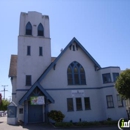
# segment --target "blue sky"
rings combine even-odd
[[[1,0],[0,3],[0,46],[1,44],[0,51],[0,56],[1,62],[0,67],[0,90],[4,90],[1,85],[8,85],[6,94],[6,98],[10,98],[8,97],[11,96],[11,85],[9,77],[8,79],[8,74],[11,54],[17,54],[18,37],[19,27],[19,22],[20,12],[36,11],[46,15],[49,15],[50,19],[50,28],[51,44],[52,56],[57,56],[60,52],[61,48],[65,48],[65,47],[73,37],[76,37],[78,40],[95,59],[102,67],[113,66],[119,66],[123,70],[130,67],[130,0],[18,0]]]

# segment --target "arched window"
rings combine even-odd
[[[68,85],[85,85],[86,83],[85,72],[83,66],[82,68],[82,64],[81,66],[78,62],[75,61],[71,63],[68,67],[67,71],[68,81]]]
[[[30,22],[29,21],[26,25],[26,35],[32,35],[32,26]]]
[[[38,36],[44,36],[44,29],[42,24],[40,23],[38,27]]]

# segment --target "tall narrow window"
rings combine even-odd
[[[74,68],[74,75],[75,83],[76,85],[80,84],[79,81],[79,76],[78,67],[76,65]]]
[[[81,84],[82,85],[86,84],[85,73],[83,67],[80,67],[80,72]]]
[[[119,73],[113,73],[113,82],[115,82],[119,76]]]
[[[39,47],[39,56],[42,56],[43,55],[42,48],[43,47]]]
[[[31,47],[29,46],[27,46],[27,55],[31,55]]]
[[[85,85],[86,83],[85,73],[84,69],[78,62],[74,61],[75,62],[72,62],[69,66],[67,70],[68,85]]]
[[[23,108],[19,108],[19,114],[23,114]]]
[[[44,29],[42,24],[40,23],[38,27],[38,36],[44,36]]]
[[[67,74],[68,72],[68,84],[70,85],[74,84],[73,83],[72,71],[71,67],[68,67]]]
[[[112,95],[107,95],[106,97],[107,103],[107,107],[110,108],[114,108],[113,98]]]
[[[82,102],[81,98],[76,98],[76,110],[78,111],[82,110]]]
[[[90,102],[89,97],[86,97],[84,98],[85,110],[87,110],[91,109],[90,104]]]
[[[29,21],[26,25],[26,35],[32,35],[32,26],[30,22]]]
[[[31,84],[31,75],[26,75],[26,86],[30,86]]]
[[[123,107],[123,101],[119,94],[117,94],[117,99],[118,107]]]
[[[73,51],[75,51],[75,45],[73,45]]]
[[[70,111],[74,111],[73,104],[73,98],[67,98],[67,110]]]

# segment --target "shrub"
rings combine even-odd
[[[50,118],[55,121],[58,122],[62,122],[64,117],[65,117],[63,113],[61,111],[51,110],[48,114],[49,118]]]
[[[107,121],[112,121],[112,119],[111,118],[107,118]]]
[[[116,125],[118,121],[104,121],[103,124],[106,125]]]
[[[100,125],[100,122],[95,122],[97,121],[93,122],[88,122],[84,121],[86,122],[79,122],[75,124],[78,126],[84,126],[82,127],[87,126],[96,126]]]
[[[69,122],[57,122],[56,121],[55,126],[60,127],[69,127],[73,126],[73,123]]]

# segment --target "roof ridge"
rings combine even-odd
[[[73,38],[68,44],[65,48],[58,56],[57,58],[56,56],[56,58],[46,69],[37,80],[35,83],[38,82],[40,83],[41,81],[46,75],[50,70],[56,63],[68,48],[72,43],[73,45],[73,42],[76,42],[81,48],[89,58],[93,61],[96,66],[100,69],[101,67],[96,61],[89,53],[81,44],[74,36]]]

